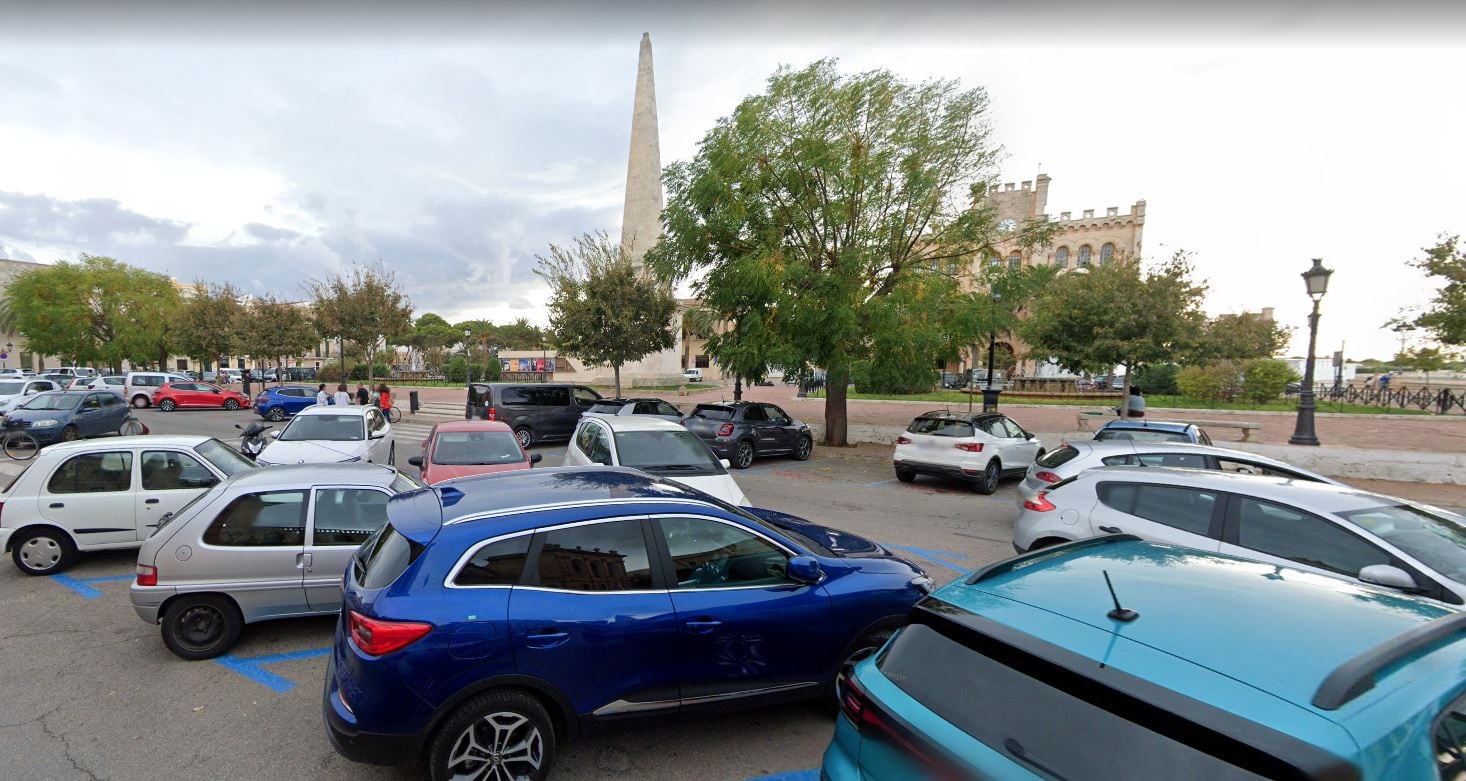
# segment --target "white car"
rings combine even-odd
[[[683,375],[684,380],[688,382],[702,382],[703,377],[701,369],[697,368],[689,368],[684,370]]]
[[[371,406],[313,406],[301,410],[283,430],[272,431],[270,435],[273,440],[257,458],[259,465],[312,463],[365,462],[395,466],[395,446],[391,434],[391,424],[377,407]]]
[[[978,493],[991,494],[996,491],[1001,477],[1023,475],[1044,451],[1036,437],[1005,416],[997,413],[966,413],[948,410],[934,410],[917,417],[897,440],[893,458],[896,478],[909,484],[919,474],[950,478],[969,482]]]
[[[0,415],[7,414],[36,394],[48,391],[61,389],[58,383],[51,380],[35,378],[31,379],[5,377],[0,379]]]
[[[203,436],[138,436],[61,443],[45,448],[0,496],[0,549],[11,554],[18,569],[30,575],[52,575],[72,564],[78,552],[138,547],[166,515],[178,511],[209,487],[234,474],[252,469],[256,466],[219,440]]]
[[[189,378],[179,374],[164,372],[129,372],[124,379],[123,396],[135,408],[145,408],[151,406],[153,397],[158,389],[164,385],[175,382],[190,382]]]
[[[583,417],[568,447],[564,462],[565,466],[581,466],[595,464],[630,467],[680,483],[735,505],[750,506],[749,500],[728,471],[729,461],[718,459],[700,438],[676,423],[651,416]]]
[[[84,387],[89,390],[105,390],[113,392],[121,398],[126,399],[126,377],[115,375],[92,377]]]

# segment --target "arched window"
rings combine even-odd
[[[1021,268],[1022,264],[1021,256],[1015,253],[1008,258],[1008,267],[1013,270],[1017,270]]]
[[[1101,246],[1099,262],[1103,265],[1107,264],[1113,259],[1114,251],[1114,247],[1113,243],[1107,243]]]
[[[1061,247],[1056,251],[1055,260],[1055,264],[1062,268],[1068,267],[1070,258],[1070,252],[1068,247]]]
[[[1091,260],[1092,251],[1090,246],[1086,244],[1080,247],[1078,253],[1078,266],[1086,266],[1090,264]]]

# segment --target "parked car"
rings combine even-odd
[[[276,382],[278,374],[278,369],[274,367],[266,369],[260,376],[263,382]]]
[[[813,440],[812,433],[806,424],[793,419],[776,405],[744,401],[724,404],[699,404],[684,421],[685,427],[703,440],[719,458],[729,459],[735,468],[745,469],[751,466],[755,457],[790,455],[797,460],[807,460],[812,454]]]
[[[24,370],[20,368],[8,368],[0,367],[0,380],[13,380],[20,379],[26,376]]]
[[[63,389],[68,390],[83,390],[87,389],[93,378],[86,376],[81,376],[73,378],[65,384]]]
[[[727,470],[729,462],[714,455],[705,442],[679,424],[649,416],[584,417],[567,449],[564,461],[565,466],[582,466],[601,465],[631,467],[701,491],[731,504],[749,506],[751,502]]]
[[[295,382],[314,381],[317,377],[317,370],[313,367],[287,367],[281,370],[281,376],[284,381]]]
[[[995,779],[1355,779],[1362,781],[1460,778],[1465,730],[1466,614],[1438,603],[1323,579],[1292,569],[1119,536],[1097,539],[991,565],[942,588],[913,608],[909,623],[876,657],[857,664],[839,683],[840,716],[819,777],[833,781],[990,778]]]
[[[1284,477],[1305,481],[1342,484],[1331,478],[1263,456],[1247,452],[1211,446],[1127,439],[1068,442],[1038,458],[1028,470],[1018,490],[1020,504],[1057,483],[1091,469],[1110,466],[1170,467],[1215,470],[1238,473]]]
[[[0,414],[8,414],[16,407],[36,394],[61,389],[60,385],[52,380],[39,378],[20,380],[5,378],[0,380]]]
[[[130,598],[137,615],[146,623],[160,626],[163,643],[177,656],[191,660],[212,658],[227,652],[237,640],[245,624],[271,619],[336,613],[340,610],[342,575],[358,547],[385,524],[389,497],[421,488],[419,483],[387,467],[365,464],[307,464],[241,472],[217,484],[161,523],[141,546]]]
[[[388,525],[364,544],[346,571],[343,604],[322,695],[328,735],[337,751],[355,761],[400,765],[426,763],[432,777],[546,778],[562,740],[589,726],[640,714],[659,715],[829,696],[836,673],[882,645],[932,582],[922,570],[863,538],[774,512],[736,509],[670,481],[619,468],[560,468],[527,470],[467,479],[395,499],[388,504]]]
[[[1003,476],[1021,475],[1044,451],[1038,439],[1006,416],[995,413],[970,413],[948,410],[934,410],[918,416],[896,440],[893,458],[896,478],[908,484],[920,474],[959,480],[970,484],[978,493],[991,494],[996,491]]]
[[[654,398],[632,398],[630,399],[602,399],[596,402],[582,414],[592,416],[647,416],[660,418],[679,423],[683,417],[679,408],[663,400]]]
[[[125,375],[124,395],[128,402],[135,408],[145,408],[151,406],[154,394],[165,384],[177,382],[189,382],[188,378],[179,374],[158,372],[130,372]]]
[[[685,382],[699,383],[703,381],[703,375],[701,369],[696,367],[683,370],[683,378]]]
[[[64,375],[70,377],[86,377],[95,376],[99,373],[94,369],[89,367],[63,366],[48,371],[54,374]]]
[[[1155,443],[1168,442],[1177,442],[1207,445],[1213,445],[1210,437],[1201,427],[1189,423],[1117,418],[1108,422],[1097,431],[1094,440],[1136,440]]]
[[[88,390],[107,390],[126,400],[125,392],[126,378],[121,375],[107,375],[90,378],[84,387]]]
[[[316,404],[317,388],[301,386],[277,386],[262,390],[253,401],[256,413],[265,419],[278,422]]]
[[[439,423],[434,425],[423,442],[421,455],[409,457],[409,464],[418,467],[422,481],[430,486],[444,481],[464,477],[530,468],[542,460],[542,454],[526,452],[507,424],[497,421],[468,420]]]
[[[1130,467],[1109,467],[1090,471],[1041,493],[1025,505],[1014,525],[1014,549],[1030,550],[1072,539],[1119,533],[1308,570],[1314,573],[1416,593],[1455,604],[1466,604],[1466,518],[1440,509],[1350,487],[1290,479],[1182,469]]]
[[[21,424],[41,445],[117,433],[130,416],[129,408],[116,394],[104,391],[49,391],[31,397],[8,413],[6,421]]]
[[[567,384],[475,383],[470,387],[465,418],[495,420],[509,424],[525,449],[538,442],[563,441],[570,439],[581,414],[601,400],[601,396],[589,387]]]
[[[152,402],[162,411],[169,412],[184,408],[194,408],[223,409],[232,411],[249,407],[251,403],[250,398],[241,393],[224,389],[211,383],[189,382],[177,382],[164,385],[155,392]]]
[[[0,495],[0,549],[11,554],[18,569],[29,575],[50,575],[67,569],[79,552],[137,547],[166,514],[177,511],[213,484],[234,474],[255,468],[253,464],[223,443],[211,437],[154,435],[59,444],[42,450]]]
[[[255,460],[261,466],[281,464],[359,462],[395,465],[395,446],[391,434],[391,424],[375,406],[313,406],[300,411],[283,430],[269,432],[273,440]]]
[[[242,380],[242,371],[237,369],[220,369],[216,374],[214,381],[226,384],[240,384]]]

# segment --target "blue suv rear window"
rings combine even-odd
[[[424,547],[395,531],[390,523],[383,526],[363,543],[356,555],[354,565],[355,578],[363,588],[376,589],[391,585],[422,552]]]
[[[531,540],[531,535],[523,534],[519,536],[494,542],[480,548],[460,570],[454,581],[455,586],[511,586],[518,583],[524,566]]]

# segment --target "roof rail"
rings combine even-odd
[[[1092,537],[1044,548],[991,564],[977,570],[964,582],[968,585],[973,585],[991,577],[1011,571],[1017,565],[1053,554],[1124,541],[1138,541],[1142,538],[1132,534],[1109,534]]]
[[[1457,613],[1432,620],[1364,651],[1336,668],[1320,685],[1311,701],[1314,706],[1323,710],[1336,710],[1374,687],[1376,683],[1375,676],[1381,669],[1427,646],[1432,645],[1451,635],[1466,631],[1466,613]]]

